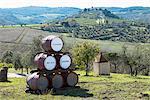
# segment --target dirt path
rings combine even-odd
[[[16,78],[20,78],[28,76],[26,74],[22,74],[14,73],[8,73],[8,77]]]

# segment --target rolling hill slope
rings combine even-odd
[[[118,16],[122,18],[125,18],[126,19],[140,21],[146,23],[150,23],[150,7],[144,7],[136,6],[138,7],[134,7],[122,8],[115,7],[105,8],[107,9]]]
[[[67,16],[71,16],[70,15],[78,13],[80,10],[79,8],[67,7],[49,8],[51,7],[44,7],[28,6],[30,7],[14,8],[10,8],[0,9],[0,25],[6,24],[4,25],[15,24],[37,24],[42,23],[44,22],[63,18]]]
[[[87,8],[83,9],[70,7],[59,7],[53,8],[49,7],[45,7],[29,6],[30,7],[13,8],[9,8],[1,9],[0,7],[0,25],[6,24],[4,25],[13,24],[37,24],[51,21],[61,19],[63,19],[69,16],[76,14],[77,15],[73,17],[80,17],[82,16],[90,18],[94,17],[99,18],[109,17],[110,18],[118,18],[118,17],[131,20],[135,20],[145,22],[149,22],[150,24],[150,7],[130,7],[126,8],[110,7],[98,7],[95,9],[94,7],[94,10],[91,10],[91,8]],[[84,11],[84,14],[81,12]],[[89,15],[90,13],[90,17]]]
[[[30,47],[32,42],[34,38],[34,37],[38,37],[40,35],[45,36],[43,37],[50,35],[59,35],[63,36],[63,39],[65,43],[65,47],[69,47],[69,48],[73,47],[75,43],[80,42],[88,42],[86,41],[97,43],[99,47],[100,46],[102,51],[115,52],[121,52],[122,48],[122,47],[125,43],[128,47],[129,45],[130,50],[134,50],[134,45],[135,47],[138,43],[121,42],[104,41],[98,40],[83,39],[68,37],[66,37],[64,33],[56,33],[50,32],[39,30],[27,28],[0,28],[0,39],[1,37],[0,46],[0,59],[2,54],[3,53],[8,50],[10,50],[16,52],[25,52],[30,50],[29,47],[29,45]],[[144,43],[145,44],[139,43],[141,44],[147,46],[145,47],[150,47],[150,44],[146,43],[148,44]]]
[[[110,10],[98,8],[86,8],[82,10],[77,14],[75,14],[66,18],[66,21],[76,20],[78,24],[79,23],[81,25],[97,25],[100,23],[96,21],[101,20],[102,20],[104,19],[110,22],[113,20],[115,20],[115,22],[120,21],[122,21],[122,19],[121,19],[117,16],[109,11]]]

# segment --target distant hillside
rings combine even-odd
[[[46,22],[50,22],[54,20],[58,20],[63,19],[68,17],[72,18],[76,18],[80,22],[85,22],[87,19],[88,17],[90,24],[91,22],[94,24],[95,24],[95,19],[104,18],[109,20],[110,19],[124,19],[135,20],[145,22],[147,23],[148,21],[150,24],[150,7],[132,7],[124,8],[112,7],[90,8],[82,9],[70,7],[57,7],[53,8],[49,7],[44,7],[28,6],[30,7],[14,8],[10,8],[0,9],[0,25],[6,24],[4,25],[15,24],[37,24]],[[94,19],[94,23],[93,23],[93,19]],[[70,17],[71,16],[73,17]]]
[[[107,9],[95,8],[86,8],[82,10],[77,14],[73,14],[75,15],[69,16],[70,17],[66,18],[66,21],[70,21],[74,20],[81,25],[96,25],[100,23],[105,23],[106,20],[110,22],[111,21],[112,23],[113,19],[116,23],[118,20],[121,20],[119,17],[112,13],[108,10]]]
[[[133,42],[150,43],[150,25],[143,23],[135,21],[125,20],[117,16],[104,8],[90,8],[86,9],[86,8],[83,10],[78,14],[76,14],[61,21],[54,24],[42,26],[41,29],[47,31],[52,32],[65,33],[69,33],[69,36],[73,37],[86,39],[101,40],[121,41],[124,42]],[[114,9],[116,9],[115,7]]]
[[[115,15],[106,9],[96,8],[85,8],[85,9],[80,12],[80,13],[73,16],[71,17],[80,18],[78,17],[83,18],[95,19],[102,18],[119,18],[119,17]]]
[[[142,21],[140,22],[150,23],[150,7],[135,7],[121,8],[115,7],[111,7],[109,8],[105,8],[107,9],[118,16],[122,18],[133,20]]]
[[[14,8],[0,9],[0,25],[6,24],[4,25],[13,24],[37,24],[49,21],[56,19],[59,19],[64,18],[71,15],[78,13],[80,10],[79,8],[67,7],[59,7],[55,8],[45,7],[40,7],[30,6],[30,7]]]

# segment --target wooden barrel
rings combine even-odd
[[[71,87],[75,86],[78,82],[78,75],[74,72],[70,72],[67,77],[67,82],[68,86],[72,86]]]
[[[61,75],[57,74],[53,76],[52,79],[52,87],[57,89],[63,87],[64,81],[63,77]]]
[[[27,77],[27,80],[26,80],[29,87],[33,90],[37,90],[38,89],[37,86],[37,81],[39,77],[40,76],[36,73],[34,73]]]
[[[32,90],[44,90],[48,88],[48,79],[46,77],[42,76],[40,76],[37,72],[35,73],[34,73],[29,76],[28,77],[26,81],[27,81],[27,83]]]
[[[42,39],[42,47],[45,51],[50,52],[58,52],[62,50],[64,44],[62,39],[56,36],[52,35],[48,36]]]
[[[49,83],[47,78],[43,76],[41,76],[37,81],[37,86],[39,90],[46,90],[48,87]]]
[[[50,55],[49,53],[49,55],[45,53],[40,53],[36,55],[34,61],[38,67],[38,69],[42,70],[46,69],[47,70],[51,70],[55,69],[56,65],[56,60],[53,54]]]

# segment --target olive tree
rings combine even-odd
[[[18,69],[20,70],[21,68],[21,72],[23,75],[23,67],[21,62],[21,58],[20,54],[16,53],[15,53],[13,57],[13,63],[15,70],[19,70]]]
[[[22,54],[21,60],[22,66],[26,69],[27,73],[28,75],[29,73],[29,68],[31,68],[33,62],[31,58],[31,52],[27,52],[27,53]]]
[[[30,63],[29,64],[33,67],[34,67],[34,63],[33,63],[35,55],[40,52],[43,51],[41,47],[41,38],[42,40],[43,36],[37,36],[39,37],[35,37],[32,42],[32,44],[30,48],[30,51],[27,53],[29,53],[27,58],[30,59]]]
[[[147,47],[143,45],[139,44],[137,44],[134,49],[134,50],[129,52],[127,49],[128,48],[124,46],[123,49],[123,55],[122,53],[123,60],[125,64],[125,65],[129,66],[130,72],[133,77],[133,75],[136,76],[141,72],[143,72],[143,70],[144,70],[148,71],[145,73],[148,74],[149,72],[150,61],[149,63],[150,59],[150,55],[149,51],[150,53],[150,48]]]
[[[2,62],[8,63],[12,63],[13,61],[13,52],[11,51],[7,51],[3,53],[2,57],[1,61],[2,59]]]
[[[118,69],[119,66],[121,62],[120,59],[120,55],[117,53],[106,53],[105,55],[110,62],[110,64],[114,66],[114,71],[112,72],[117,73]]]
[[[98,46],[99,45],[94,44],[96,43],[89,42],[85,42],[83,43],[78,43],[74,46],[72,50],[73,58],[75,64],[85,66],[86,76],[88,76],[88,73],[90,69],[90,63],[91,65],[95,57],[98,53],[100,50]]]

